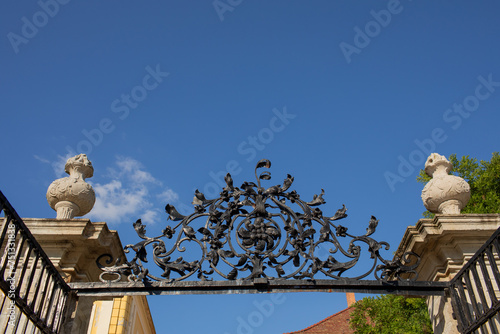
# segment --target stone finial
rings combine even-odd
[[[449,175],[452,169],[452,164],[443,156],[433,152],[428,158],[425,164],[425,171],[427,175],[433,177],[426,185],[423,190],[421,196],[425,207],[432,213],[453,214],[460,214],[460,210],[466,206],[470,198],[470,185],[463,179],[453,175]]]
[[[57,213],[57,219],[71,219],[77,216],[82,216],[90,212],[94,205],[95,201],[95,194],[93,188],[87,183],[84,180],[93,176],[93,166],[85,154],[79,154],[67,160],[65,167],[65,172],[69,174],[69,177],[65,177],[54,181],[49,187],[46,195],[48,203]]]

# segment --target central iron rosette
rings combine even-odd
[[[374,272],[376,279],[400,278],[401,273],[416,275],[413,269],[418,265],[418,261],[409,267],[411,254],[405,254],[402,259],[384,260],[378,251],[383,248],[389,249],[387,242],[377,242],[369,236],[375,232],[378,222],[373,215],[369,221],[366,234],[359,236],[350,235],[347,228],[333,222],[347,217],[345,205],[332,216],[324,216],[319,207],[324,204],[323,191],[308,202],[303,201],[296,191],[288,191],[294,180],[289,173],[282,184],[265,188],[261,186],[261,180],[271,180],[271,173],[265,170],[258,176],[258,169],[271,167],[270,160],[263,159],[257,163],[255,170],[256,182],[245,182],[239,187],[234,187],[231,175],[227,174],[225,178],[226,185],[217,199],[208,200],[197,189],[193,200],[194,212],[187,216],[182,215],[171,205],[167,204],[165,209],[175,226],[166,226],[161,235],[153,238],[147,237],[145,227],[140,220],[134,223],[134,228],[142,241],[134,245],[126,245],[125,252],[132,250],[136,253],[132,260],[106,267],[100,264],[101,256],[98,260],[98,265],[102,269],[101,280],[119,281],[124,274],[131,280],[149,280],[173,282],[185,280],[194,275],[201,280],[212,280],[216,274],[227,280],[264,278],[270,280],[317,278],[316,274],[321,273],[321,278],[346,279],[358,280]],[[342,275],[358,262],[362,249],[361,245],[365,245],[373,263],[369,269],[352,277]],[[201,252],[201,256],[192,262],[174,254],[185,252],[187,243],[195,243]],[[158,278],[144,267],[147,257],[147,246],[152,247],[153,261],[163,271]],[[351,238],[346,249],[342,248],[339,238]],[[321,250],[327,255],[319,256]]]
[[[265,220],[261,217],[257,217],[253,222],[249,219],[244,220],[238,227],[238,234],[239,238],[238,243],[247,250],[254,248],[253,253],[261,253],[265,251],[269,252],[274,250],[275,248],[275,242],[281,235],[278,225],[273,221],[269,220]],[[244,224],[244,228],[240,226]],[[277,246],[279,242],[276,245]]]

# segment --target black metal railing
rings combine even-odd
[[[450,289],[454,314],[458,322],[459,331],[462,333],[499,333],[500,323],[500,271],[499,267],[500,257],[500,229],[498,229],[490,238],[476,253],[459,272],[450,283]]]
[[[59,333],[67,305],[70,289],[41,247],[4,195],[0,191],[0,212],[3,211],[5,215],[2,226],[0,238],[0,290],[0,311],[2,316],[0,320],[0,330],[4,333]]]

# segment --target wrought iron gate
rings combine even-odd
[[[206,293],[244,293],[306,291],[351,291],[371,293],[397,293],[411,295],[443,295],[447,283],[427,282],[416,282],[417,275],[415,269],[419,263],[419,256],[411,252],[390,260],[384,259],[380,251],[389,249],[389,243],[371,238],[379,222],[373,215],[368,221],[365,235],[353,236],[347,228],[337,222],[347,217],[346,206],[342,207],[333,214],[328,215],[319,208],[325,203],[323,190],[309,201],[304,201],[295,190],[289,191],[294,179],[289,173],[281,184],[264,188],[260,182],[272,179],[268,170],[259,174],[259,168],[270,168],[271,162],[265,159],[258,162],[255,171],[255,182],[244,182],[239,188],[234,185],[230,173],[225,176],[226,185],[217,199],[206,199],[204,194],[197,190],[193,200],[194,212],[186,216],[179,213],[174,206],[168,204],[165,209],[173,224],[165,227],[160,235],[152,237],[146,236],[146,226],[139,220],[132,225],[141,241],[134,245],[127,245],[124,251],[134,253],[132,260],[115,259],[103,254],[97,261],[102,271],[100,283],[74,283],[70,285],[80,295],[163,294]],[[145,268],[149,248],[156,268]],[[364,256],[368,263],[365,267],[355,266]],[[375,275],[375,280],[364,280],[371,274]],[[366,269],[355,272],[361,267]],[[193,256],[193,247],[197,253]]]
[[[173,225],[165,227],[160,235],[152,237],[146,236],[146,226],[139,220],[132,224],[141,242],[125,246],[125,252],[133,251],[133,260],[113,259],[105,253],[97,259],[97,264],[102,271],[99,282],[66,284],[32,235],[4,196],[0,192],[1,207],[5,215],[1,238],[0,287],[3,293],[1,304],[2,316],[10,312],[9,306],[14,304],[13,318],[2,317],[0,328],[10,328],[19,332],[59,333],[64,322],[69,302],[73,295],[106,297],[127,295],[170,294],[257,293],[304,291],[383,293],[426,296],[434,295],[448,296],[450,292],[461,332],[470,333],[477,329],[484,332],[498,333],[500,273],[497,263],[500,259],[500,229],[479,251],[451,282],[417,282],[418,254],[408,253],[390,260],[384,258],[380,251],[389,249],[389,244],[372,238],[379,221],[372,215],[367,224],[366,233],[360,236],[353,235],[338,221],[347,217],[345,205],[333,214],[325,214],[320,208],[324,203],[323,190],[310,201],[304,201],[296,191],[288,191],[295,179],[289,174],[281,184],[264,188],[260,182],[272,179],[268,170],[258,174],[259,168],[270,168],[270,161],[260,160],[255,169],[256,182],[244,182],[238,189],[229,174],[225,177],[226,185],[217,199],[208,199],[197,190],[193,202],[195,212],[186,216],[179,213],[173,205],[167,205],[165,209]],[[370,264],[360,273],[355,267],[365,253]],[[155,268],[146,268],[148,249],[150,249]],[[190,251],[188,245],[194,246],[197,253]],[[373,273],[375,280],[365,279]],[[319,249],[328,250],[321,255]]]

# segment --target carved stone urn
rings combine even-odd
[[[452,164],[443,156],[433,152],[428,158],[425,164],[425,171],[427,175],[433,177],[426,185],[423,190],[421,196],[425,207],[432,213],[453,214],[460,214],[460,210],[466,206],[470,198],[470,186],[465,180],[459,177],[449,174],[452,169]]]
[[[77,216],[82,216],[90,212],[94,205],[95,201],[95,194],[93,188],[84,180],[93,176],[93,166],[85,154],[80,154],[68,159],[65,165],[65,172],[69,174],[69,177],[65,177],[54,181],[49,187],[46,195],[48,203],[57,213],[57,219],[71,219]]]

